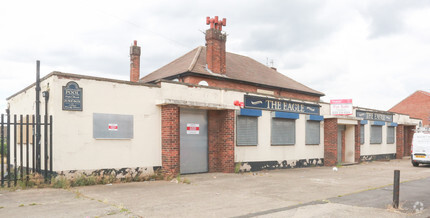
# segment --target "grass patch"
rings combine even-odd
[[[51,184],[53,188],[61,188],[66,189],[70,187],[71,185],[69,180],[64,176],[58,176],[56,177],[51,180]]]
[[[242,165],[242,162],[237,162],[235,165],[235,173],[240,173],[240,169]]]
[[[23,204],[21,204],[17,207],[24,207],[26,205]]]
[[[191,181],[187,178],[182,178],[180,174],[179,173],[176,177],[177,184],[178,183],[191,184]]]
[[[11,187],[1,188],[0,190],[5,189],[9,190],[14,191],[18,189],[39,188],[49,187],[67,189],[71,187],[88,186],[100,184],[108,184],[124,182],[133,182],[152,181],[161,180],[165,179],[165,174],[159,169],[152,174],[148,174],[142,175],[139,171],[135,174],[121,178],[117,178],[116,175],[111,174],[107,175],[94,175],[78,174],[73,177],[69,178],[63,175],[59,175],[54,177],[49,180],[45,180],[42,174],[34,173],[27,175],[22,176],[18,174],[16,186],[14,186],[14,181],[15,175],[11,174]],[[180,181],[187,184],[191,184],[189,180],[185,179]]]

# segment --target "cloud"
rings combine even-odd
[[[228,35],[227,51],[251,57],[264,64],[273,59],[278,71],[310,87],[326,94],[325,100],[332,98],[354,98],[354,103],[361,106],[385,110],[418,89],[428,89],[430,64],[427,59],[430,55],[430,3],[426,1],[400,1],[396,0],[370,1],[339,1],[335,0],[317,1],[222,1],[211,2],[203,1],[85,1],[79,0],[70,2],[48,1],[9,1],[0,7],[0,26],[2,33],[0,44],[0,99],[2,100],[35,81],[35,60],[41,60],[42,76],[54,70],[65,72],[127,80],[129,76],[129,47],[135,39],[142,48],[141,71],[143,76],[163,66],[198,46],[205,44],[203,31],[207,29],[205,22],[206,16],[227,18],[227,26],[223,28]],[[0,101],[0,109],[5,108],[5,101]]]

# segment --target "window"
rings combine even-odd
[[[320,123],[319,121],[307,120],[306,123],[306,144],[311,145],[315,145],[320,144]]]
[[[381,144],[382,142],[382,126],[376,125],[371,125],[370,143],[373,144]]]
[[[271,139],[271,144],[274,145],[294,145],[295,143],[295,120],[293,119],[272,118]]]
[[[258,143],[258,117],[248,116],[238,116],[237,119],[237,145],[257,145]]]
[[[360,144],[364,144],[365,140],[365,131],[364,133],[365,129],[365,125],[360,125]]]
[[[387,144],[394,144],[395,140],[395,127],[393,126],[388,126],[387,129]]]

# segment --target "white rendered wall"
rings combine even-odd
[[[161,166],[161,129],[160,108],[154,103],[160,96],[159,88],[86,79],[66,78],[60,78],[54,75],[43,81],[41,87],[44,92],[46,85],[49,81],[50,87],[49,114],[54,116],[53,135],[53,171],[98,169],[132,167]],[[119,140],[93,139],[93,113],[100,113],[133,115],[134,121],[134,139]],[[83,111],[62,111],[62,87],[71,81],[75,81],[83,90]],[[9,100],[12,113],[34,113],[34,107],[30,106],[34,100],[34,87]],[[45,107],[42,103],[41,108]]]
[[[295,122],[296,126],[295,145],[275,146],[271,146],[271,121],[272,119],[270,111],[262,111],[262,116],[258,118],[258,146],[236,146],[235,157],[236,162],[268,161],[273,161],[294,160],[314,158],[324,158],[323,135],[324,135],[323,128],[323,122],[320,122],[320,145],[305,145],[305,136],[306,114],[300,114],[299,118]]]

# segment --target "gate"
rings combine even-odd
[[[11,187],[11,182],[15,187],[18,181],[28,182],[29,178],[29,175],[37,173],[43,176],[46,183],[49,183],[52,175],[52,121],[53,123],[52,115],[48,117],[47,115],[43,116],[43,121],[40,122],[42,117],[40,116],[19,115],[1,114],[0,128],[0,163],[1,167],[0,171],[1,187],[5,187],[7,182],[7,187]]]

